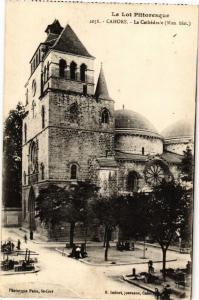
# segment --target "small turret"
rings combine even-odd
[[[102,63],[101,65],[100,73],[99,75],[97,84],[95,94],[95,96],[97,99],[112,100],[110,96],[109,95],[109,94],[105,78],[103,70]]]
[[[47,26],[47,27],[45,31],[47,34],[55,34],[59,35],[63,29],[63,27],[62,27],[57,19],[55,19],[53,23]]]

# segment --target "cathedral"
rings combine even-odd
[[[22,196],[23,226],[29,228],[35,226],[35,199],[39,194],[40,190],[52,183],[63,187],[71,183],[88,180],[100,187],[99,193],[109,195],[114,192],[125,194],[131,194],[135,192],[149,192],[153,185],[160,183],[162,179],[179,178],[180,174],[179,168],[184,150],[188,147],[193,148],[193,128],[185,121],[179,121],[159,133],[145,117],[138,113],[125,108],[118,110],[114,109],[114,101],[109,94],[102,65],[95,88],[94,81],[94,63],[95,57],[90,54],[68,24],[64,29],[56,19],[52,24],[48,25],[45,31],[47,36],[45,41],[40,43],[30,61],[31,73],[26,85],[26,95],[25,116],[23,120],[22,180]]]

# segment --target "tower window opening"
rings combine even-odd
[[[108,124],[109,122],[109,113],[107,109],[103,109],[101,117],[101,122],[105,124]]]
[[[24,142],[28,141],[27,140],[27,124],[25,122],[24,129]]]
[[[71,167],[71,174],[70,178],[73,179],[77,179],[77,167],[74,163]]]
[[[66,62],[64,59],[60,59],[59,64],[59,76],[63,78],[64,77],[65,77]]]
[[[145,153],[145,150],[143,146],[142,148],[142,155],[146,154]]]
[[[47,64],[46,75],[48,81],[49,78],[49,61]]]
[[[71,62],[70,67],[70,79],[72,80],[76,80],[76,74],[77,64],[75,62]]]
[[[45,128],[45,108],[46,107],[42,106],[42,112],[41,110],[42,120],[42,129]]]
[[[83,63],[80,67],[80,80],[82,81],[86,81],[86,74],[87,66],[84,64]]]

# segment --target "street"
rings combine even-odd
[[[145,291],[122,280],[122,274],[130,274],[134,266],[137,272],[147,270],[147,264],[130,265],[116,266],[118,265],[108,266],[94,266],[85,264],[80,261],[63,256],[58,252],[55,249],[59,243],[43,243],[39,244],[29,240],[26,245],[23,240],[22,244],[22,248],[27,248],[39,253],[39,262],[40,272],[29,274],[19,274],[1,277],[3,284],[1,285],[0,296],[5,297],[30,297],[28,298],[39,297],[79,298],[102,299],[112,297],[114,294],[114,298],[121,299],[126,297],[126,299],[155,299],[153,295],[149,294]],[[175,262],[171,262],[166,265],[173,267],[184,266],[188,257],[187,255],[179,255],[179,253],[171,252],[168,254],[175,258],[179,259]],[[22,242],[22,236],[16,234],[16,231],[9,229],[3,229],[2,234],[2,241],[9,237],[17,241],[18,237]],[[161,250],[159,249],[153,249],[155,257]],[[154,264],[156,266],[161,268],[161,264]]]

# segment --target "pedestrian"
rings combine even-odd
[[[24,238],[25,243],[27,243],[27,235],[25,233]]]
[[[20,250],[21,241],[18,239],[17,244],[17,249]]]
[[[149,260],[148,265],[148,273],[150,273],[150,274],[154,273],[153,261],[151,260]]]
[[[30,240],[33,240],[33,231],[30,231]]]
[[[160,297],[160,293],[158,289],[159,288],[155,288],[155,290],[154,294],[156,299],[158,300]]]
[[[15,246],[13,242],[11,244],[11,250],[14,251],[14,248]]]

